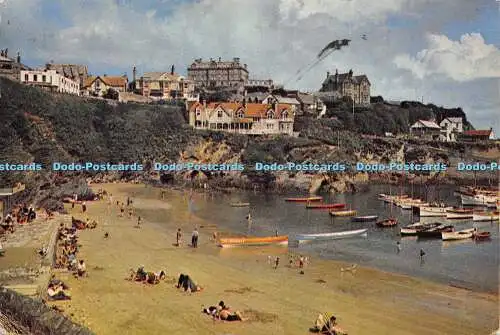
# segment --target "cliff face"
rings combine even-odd
[[[462,144],[424,143],[414,140],[405,141],[363,135],[343,130],[341,121],[333,119],[313,119],[305,117],[298,118],[295,126],[301,137],[293,138],[279,136],[268,138],[193,130],[186,123],[185,112],[182,107],[127,104],[110,105],[105,102],[64,95],[53,95],[0,78],[1,99],[0,109],[0,162],[5,163],[23,163],[36,162],[44,164],[45,170],[32,172],[16,171],[0,173],[0,185],[9,186],[17,182],[27,183],[27,190],[19,196],[55,209],[60,208],[60,197],[74,193],[90,194],[84,179],[107,181],[123,178],[127,179],[189,182],[193,179],[211,184],[215,187],[238,187],[273,190],[296,189],[315,191],[321,188],[338,192],[355,190],[370,176],[353,172],[341,173],[267,172],[255,171],[251,168],[256,162],[269,163],[320,163],[337,162],[341,163],[405,161],[410,162],[447,162],[470,156],[470,151],[475,155],[490,148],[475,147],[471,149]],[[171,163],[181,161],[204,163],[233,163],[240,162],[248,166],[245,171],[225,174],[215,173],[203,173],[194,175],[186,172],[160,173],[150,170],[153,162]],[[146,168],[146,172],[109,173],[50,172],[52,162],[83,162],[87,161],[102,163],[141,163]]]

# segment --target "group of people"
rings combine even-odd
[[[78,245],[77,228],[74,226],[70,228],[65,227],[61,222],[58,232],[58,242],[56,250],[56,268],[65,268],[69,270],[74,272],[75,277],[83,277],[87,275],[86,265],[84,260],[77,260]]]
[[[215,320],[230,321],[228,322],[235,321],[245,321],[249,319],[245,319],[240,311],[232,311],[229,307],[225,305],[224,301],[220,301],[217,306],[211,306],[207,308],[203,308],[202,311],[204,313],[211,316]]]
[[[154,285],[159,284],[162,280],[166,279],[166,271],[162,270],[158,272],[151,272],[145,271],[144,266],[140,266],[135,272],[132,268],[130,271],[131,271],[129,279],[133,281],[150,284]]]
[[[15,222],[17,221],[18,224],[25,224],[31,222],[36,219],[36,211],[32,205],[28,207],[26,204],[21,204],[23,205],[16,206],[12,212],[7,214],[0,223],[0,233],[8,232],[13,233],[15,228]]]
[[[192,233],[191,240],[191,245],[193,248],[197,248],[198,247],[199,233],[197,229],[198,228],[195,228]],[[176,242],[175,246],[180,247],[182,244],[182,231],[179,227],[176,233]]]

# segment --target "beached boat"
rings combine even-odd
[[[230,203],[231,207],[246,207],[250,206],[250,203],[244,202],[236,202],[234,203]]]
[[[417,235],[417,232],[430,229],[437,227],[441,225],[441,223],[424,223],[418,222],[401,228],[400,233],[403,236],[413,236]]]
[[[455,232],[443,232],[441,233],[441,237],[443,241],[458,240],[470,239],[473,237],[474,233],[474,228],[470,228],[472,229],[467,229]]]
[[[300,242],[314,240],[336,239],[357,236],[361,235],[366,234],[368,229],[359,229],[357,230],[353,230],[337,232],[326,233],[310,234],[300,234],[296,235],[296,239]]]
[[[491,212],[474,212],[473,215],[473,221],[494,221],[499,220],[499,211],[493,211]]]
[[[446,213],[449,211],[453,210],[453,207],[429,206],[422,206],[418,208],[418,215],[421,217],[446,217]]]
[[[311,209],[342,209],[346,207],[346,204],[340,203],[333,203],[329,204],[325,203],[316,203],[312,204],[308,204],[307,203],[306,208]]]
[[[357,214],[357,211],[355,210],[343,210],[339,211],[329,211],[330,215],[335,216],[353,216]]]
[[[351,219],[354,222],[365,222],[374,221],[378,219],[378,215],[369,215],[365,216],[356,216]]]
[[[223,248],[241,246],[257,246],[274,244],[279,245],[283,245],[288,244],[288,236],[274,236],[270,237],[252,237],[230,238],[219,238],[219,246]]]
[[[442,233],[445,232],[453,232],[454,230],[454,226],[450,225],[440,225],[440,226],[433,228],[420,231],[416,234],[418,238],[442,238]]]
[[[474,235],[474,239],[477,240],[485,240],[490,239],[491,235],[490,232],[485,231],[483,232],[475,232]]]
[[[376,222],[376,225],[383,228],[388,227],[392,227],[397,225],[398,223],[398,222],[396,218],[390,218]]]
[[[321,201],[324,199],[321,197],[315,196],[317,197],[311,197],[293,198],[285,198],[285,201],[288,202],[310,202]]]

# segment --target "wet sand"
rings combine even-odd
[[[89,277],[76,280],[66,273],[57,273],[71,287],[72,301],[56,303],[66,314],[99,334],[307,334],[319,312],[332,311],[338,318],[339,324],[351,334],[367,335],[380,334],[489,334],[498,327],[498,301],[497,296],[447,286],[405,276],[359,267],[353,272],[340,270],[350,265],[338,262],[313,259],[301,275],[298,268],[288,268],[287,249],[282,247],[218,249],[210,239],[214,222],[205,222],[189,216],[183,194],[168,191],[164,200],[160,200],[160,189],[144,192],[146,186],[125,184],[93,185],[96,190],[101,187],[113,193],[113,204],[109,207],[106,201],[88,202],[88,214],[83,216],[79,206],[69,210],[76,218],[97,220],[100,224],[95,230],[79,231],[79,242],[83,245],[78,256],[86,261]],[[176,289],[172,281],[149,286],[125,280],[131,267],[135,269],[142,264],[149,271],[166,270],[169,277],[176,279],[180,273],[187,273],[205,289],[201,292],[187,294]],[[251,318],[248,322],[216,323],[201,313],[201,306],[215,305],[220,300]],[[143,217],[141,229],[136,228],[137,218],[120,217],[116,200],[126,202],[127,196],[131,196],[138,214]],[[193,249],[187,246],[194,225],[201,226],[199,248]],[[183,228],[185,245],[180,247],[173,246],[177,227]],[[281,264],[275,271],[267,261],[268,255],[280,255]],[[104,232],[109,232],[111,238],[103,239]]]

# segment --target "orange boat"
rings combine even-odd
[[[329,204],[322,203],[318,204],[308,204],[307,203],[306,208],[311,209],[342,209],[346,207],[346,204],[341,203]]]
[[[285,201],[290,202],[310,202],[321,201],[324,199],[321,197],[316,196],[318,197],[313,197],[295,198],[285,198]]]
[[[233,247],[240,246],[255,246],[273,244],[277,244],[288,245],[288,236],[273,236],[271,237],[252,237],[230,238],[219,238],[219,246],[223,248]]]

